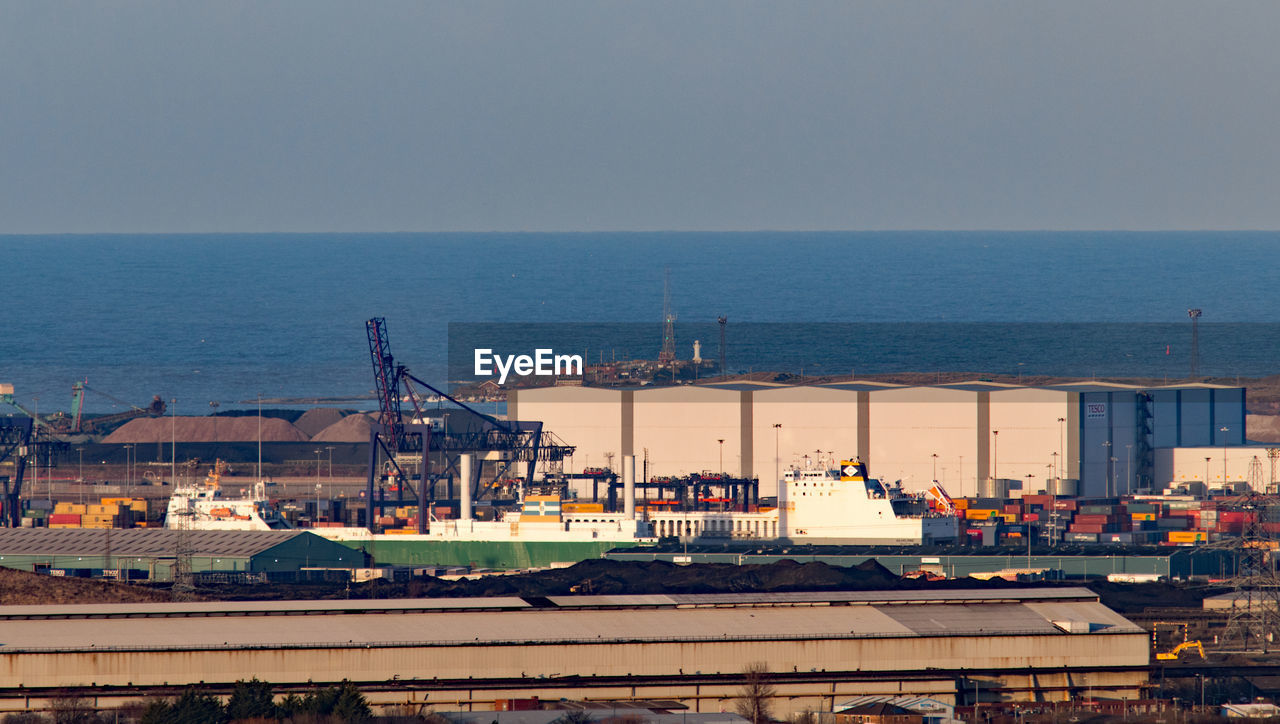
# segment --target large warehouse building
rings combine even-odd
[[[1208,446],[1239,446],[1245,444],[1245,389],[1205,384],[1147,388],[1103,382],[1027,387],[979,381],[930,386],[907,386],[862,382],[809,386],[734,383],[627,389],[564,386],[516,390],[508,395],[509,418],[538,420],[578,449],[568,465],[574,473],[630,454],[647,461],[649,475],[677,475],[714,470],[761,480],[761,495],[774,495],[779,470],[815,457],[864,459],[875,477],[902,481],[907,489],[922,490],[936,478],[954,495],[977,495],[991,477],[1034,491],[1045,489],[1048,478],[1078,479],[1080,495],[1100,496],[1162,486],[1188,471],[1161,471],[1168,479],[1157,478],[1155,450]],[[1243,480],[1248,470],[1238,465],[1230,480]]]
[[[1086,588],[803,593],[251,602],[0,607],[0,708],[22,709],[54,696],[86,695],[107,703],[190,686],[221,693],[250,675],[281,688],[352,681],[376,702],[416,703],[439,709],[493,710],[504,700],[534,697],[579,700],[677,699],[694,711],[732,710],[748,664],[761,664],[775,690],[775,714],[830,710],[833,704],[861,694],[921,695],[963,705],[1001,701],[1062,701],[1080,697],[1136,699],[1148,677],[1149,634],[1105,606]]]
[[[191,573],[259,573],[297,571],[303,568],[359,568],[367,565],[366,554],[306,531],[185,531],[161,529],[68,529],[0,528],[0,566],[59,575],[99,575],[108,570],[123,580],[172,581],[180,556],[187,558]]]

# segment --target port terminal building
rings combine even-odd
[[[776,714],[831,710],[839,702],[864,695],[927,696],[954,706],[1017,701],[1067,701],[1075,698],[1138,699],[1148,680],[1149,633],[1102,604],[1096,594],[1082,588],[1002,588],[910,591],[310,601],[223,602],[0,607],[0,711],[39,707],[53,697],[86,696],[99,706],[192,689],[223,695],[251,673],[282,692],[350,680],[376,704],[410,704],[443,710],[492,711],[503,701],[533,698],[594,701],[678,700],[692,712],[732,711],[747,666],[756,662],[767,670]]]
[[[759,480],[761,496],[775,495],[779,473],[791,466],[858,457],[868,464],[873,477],[901,481],[907,490],[922,490],[938,479],[952,496],[1015,497],[1022,491],[1100,497],[1164,488],[1169,482],[1206,476],[1205,456],[1209,457],[1209,485],[1246,481],[1249,459],[1263,450],[1232,451],[1247,444],[1245,389],[1208,383],[1155,387],[1096,382],[1033,387],[981,381],[921,386],[855,381],[801,386],[766,383],[712,383],[626,389],[567,386],[517,389],[508,393],[508,416],[512,419],[536,419],[577,449],[565,471],[576,472],[633,454],[648,475],[685,475],[709,470]]]

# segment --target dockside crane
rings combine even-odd
[[[0,478],[3,497],[0,519],[13,528],[21,525],[21,495],[26,469],[29,464],[38,467],[52,468],[56,466],[57,457],[69,450],[69,444],[56,436],[55,429],[49,421],[28,411],[15,401],[13,384],[0,383],[0,401],[9,404],[25,414],[20,417],[12,416],[0,417],[0,465],[11,458],[14,466],[13,476]]]
[[[28,458],[31,448],[31,436],[35,421],[30,417],[0,417],[0,465],[11,458],[15,467],[13,477],[3,477],[3,506],[2,517],[11,527],[18,527],[20,523],[20,495]]]
[[[148,407],[141,407],[127,402],[95,388],[90,388],[87,381],[74,383],[71,420],[69,433],[95,433],[112,424],[144,416],[158,417],[164,415],[167,407],[160,395],[155,395]],[[84,394],[87,390],[128,408],[121,412],[84,420],[83,411]]]
[[[465,453],[499,451],[506,454],[496,475],[500,479],[513,463],[528,463],[524,481],[531,484],[538,461],[558,462],[573,454],[575,448],[564,444],[542,428],[542,422],[499,420],[479,412],[445,392],[412,375],[405,366],[397,364],[390,350],[385,318],[367,319],[366,328],[379,408],[378,421],[371,426],[369,467],[366,490],[367,524],[373,530],[375,508],[385,504],[374,502],[374,482],[378,474],[378,452],[382,450],[400,482],[399,490],[403,491],[411,478],[400,466],[401,455],[422,456],[416,489],[419,507],[419,530],[425,532],[428,483],[452,473],[458,466],[460,456]],[[471,414],[478,423],[463,430],[436,429],[426,414],[419,387]],[[431,451],[440,452],[443,464],[440,470],[432,472],[428,468]],[[406,421],[401,402],[407,398],[412,408],[412,416]],[[476,480],[460,481],[475,493]]]

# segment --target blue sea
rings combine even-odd
[[[0,236],[5,307],[0,332],[0,381],[14,384],[18,401],[46,412],[70,407],[72,383],[85,380],[100,394],[86,397],[86,411],[109,412],[153,397],[178,398],[177,414],[207,414],[212,400],[227,408],[252,406],[254,398],[366,397],[373,387],[364,320],[385,317],[393,354],[419,378],[447,385],[450,326],[500,322],[560,325],[624,325],[632,336],[623,342],[595,336],[586,356],[656,357],[661,345],[664,273],[668,268],[681,357],[700,336],[705,357],[717,357],[716,316],[729,317],[727,358],[730,370],[770,369],[817,374],[959,369],[1008,374],[1183,376],[1187,373],[1191,307],[1201,307],[1200,372],[1216,376],[1259,376],[1280,372],[1280,289],[1274,267],[1280,232],[956,232],[482,233]],[[373,401],[343,406],[373,408]]]

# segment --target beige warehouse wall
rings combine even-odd
[[[911,491],[925,490],[931,484],[934,461],[933,454],[938,454],[939,479],[953,496],[973,494],[976,484],[978,453],[978,392],[941,388],[906,388],[870,392],[870,474],[887,481],[902,480],[904,488]]]
[[[623,391],[582,387],[550,387],[519,390],[516,394],[516,414],[523,420],[542,420],[545,430],[549,430],[566,443],[577,447],[575,454],[563,463],[566,472],[576,473],[587,467],[604,467],[607,463],[607,454],[613,453],[613,469],[621,471],[621,457],[624,449],[622,405]]]
[[[1224,477],[1224,452],[1226,464],[1226,481],[1232,484],[1249,481],[1249,469],[1256,456],[1260,470],[1260,492],[1266,492],[1266,488],[1272,479],[1272,467],[1266,446],[1242,447],[1191,447],[1169,448],[1158,451],[1155,457],[1155,481],[1158,486],[1166,486],[1171,482],[1203,481],[1206,476],[1206,458],[1208,458],[1208,484],[1212,487],[1223,485]],[[1280,479],[1280,461],[1277,466],[1277,478]],[[1119,465],[1126,464],[1122,460]]]
[[[724,472],[736,475],[742,470],[742,393],[737,390],[684,386],[637,390],[634,394],[634,432],[633,441],[638,466],[642,464],[644,448],[649,449],[649,475],[679,475],[716,470],[719,466],[721,445],[716,440],[724,438],[723,449]]]
[[[989,405],[989,431],[1000,431],[991,439],[995,477],[1023,480],[1025,494],[1045,489],[1045,480],[1053,475],[1054,452],[1065,446],[1066,423],[1058,424],[1057,418],[1068,419],[1071,393],[1065,391],[1030,389],[992,390]]]
[[[754,442],[754,470],[760,481],[760,496],[775,496],[777,491],[775,470],[784,471],[794,464],[803,464],[803,456],[812,455],[818,450],[826,451],[836,460],[857,456],[858,391],[805,386],[762,390],[753,393],[752,435]],[[783,425],[775,431],[774,424]]]

